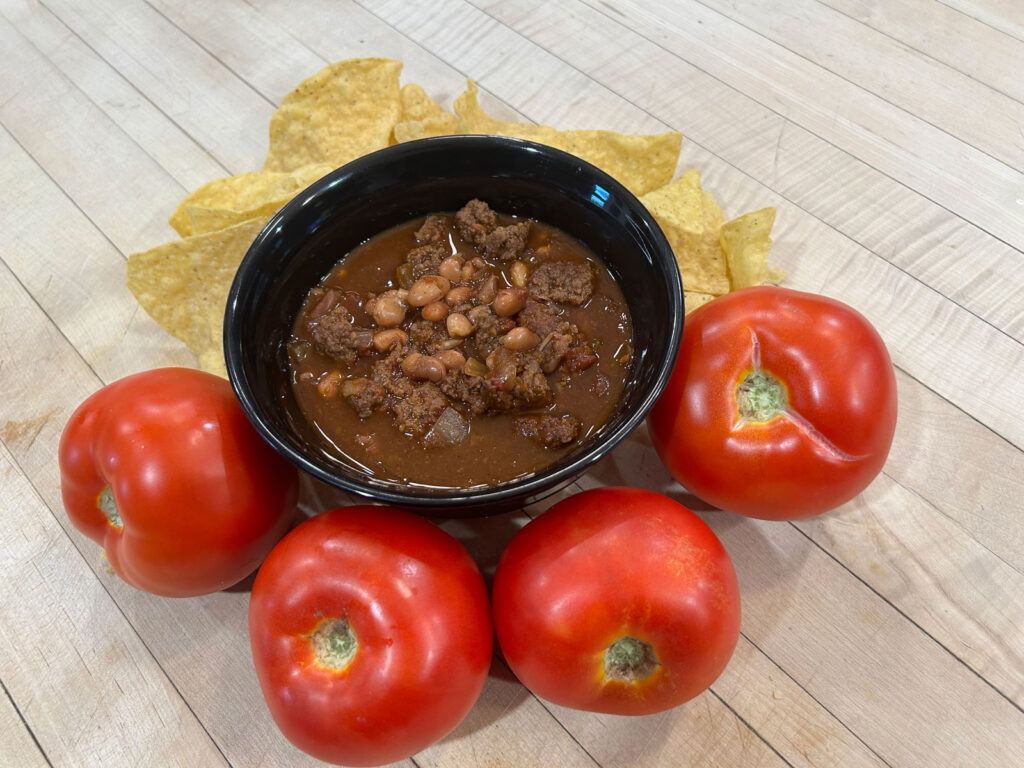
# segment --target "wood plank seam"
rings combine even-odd
[[[966,71],[941,60],[926,51],[899,38],[842,10],[819,0],[815,1],[829,8],[834,12],[879,34],[894,42],[911,50],[923,57],[927,58],[935,63],[946,67],[969,79],[1018,103],[1024,103],[1017,97],[985,81]],[[951,9],[968,18],[972,18],[957,9]]]
[[[23,725],[43,760],[52,768],[53,764],[46,752],[39,741],[36,734],[26,719],[22,710],[14,699],[11,693],[2,679],[0,677],[0,690],[10,703],[20,721]]]
[[[978,229],[999,242],[1015,250],[1018,250],[1016,246],[1007,240],[1002,236],[991,231],[971,221],[964,218],[963,216],[924,192],[911,186],[906,182],[899,178],[869,162],[863,158],[855,156],[838,144],[804,125],[796,124],[802,130],[806,132],[820,141],[824,144],[852,157],[854,161],[866,167],[897,184],[913,194],[922,198],[960,220]],[[741,97],[754,101],[763,109],[783,119],[788,119],[787,117],[770,105],[758,100],[751,96],[739,90],[734,86],[719,77],[698,64],[682,59],[673,51],[667,48],[641,31],[627,26],[620,20],[616,18],[600,7],[591,0],[578,0],[589,8],[617,24],[630,33],[635,35],[661,50],[667,55],[683,61],[688,65],[701,72],[708,77],[720,83],[726,88],[734,92]],[[736,168],[733,164],[705,146],[691,139],[686,139],[696,144],[706,151],[713,155],[724,163]],[[555,54],[549,51],[549,53],[565,63],[566,65],[578,70],[579,69]],[[487,11],[480,8],[476,5],[475,0],[466,0],[483,13],[490,15]],[[953,138],[966,146],[970,146],[972,150],[984,153],[954,136]],[[629,100],[627,96],[614,90],[609,88],[614,93],[624,99]],[[986,155],[1000,164],[1010,168],[1007,164],[1000,160],[991,157]],[[649,114],[651,113],[642,107],[633,103],[637,108],[644,111]],[[901,110],[915,119],[920,120],[917,116]],[[758,181],[768,188],[773,188],[769,185]],[[497,23],[504,23],[492,16]],[[785,196],[780,194],[780,196],[788,200]],[[650,115],[657,119],[655,115]],[[596,79],[595,82],[601,82]],[[753,32],[757,34],[755,29]],[[737,169],[744,173],[741,169]]]

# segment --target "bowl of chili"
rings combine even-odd
[[[608,174],[568,153],[519,139],[490,136],[452,136],[409,141],[357,159],[312,184],[273,217],[253,243],[237,271],[225,310],[224,345],[229,378],[246,414],[267,441],[301,470],[346,492],[431,515],[466,516],[494,513],[532,503],[569,484],[638,428],[666,384],[675,360],[683,323],[682,287],[672,250],[653,217],[634,195]]]

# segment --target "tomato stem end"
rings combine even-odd
[[[123,523],[116,504],[111,486],[107,484],[98,495],[96,503],[98,508],[105,516],[110,524],[116,528],[123,528]]]
[[[736,398],[741,422],[767,422],[785,413],[788,408],[788,399],[785,387],[778,379],[762,370],[755,370],[747,375],[739,384],[736,391]]]
[[[615,640],[604,652],[604,670],[606,678],[623,682],[634,682],[645,678],[652,674],[658,665],[657,659],[652,646],[647,642],[627,635]]]
[[[324,618],[309,636],[317,662],[322,666],[332,670],[341,671],[350,664],[358,649],[358,640],[348,621],[343,618]]]

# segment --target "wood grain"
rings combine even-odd
[[[448,108],[472,77],[488,112],[505,119],[632,132],[683,131],[681,169],[695,167],[729,215],[771,204],[778,208],[772,259],[787,270],[786,285],[832,295],[857,307],[879,328],[897,368],[901,418],[885,471],[859,498],[824,516],[794,524],[747,520],[709,509],[668,477],[642,427],[570,488],[525,510],[480,519],[437,521],[465,544],[489,581],[505,544],[521,526],[560,498],[584,488],[623,483],[658,490],[696,509],[730,550],[743,591],[742,636],[730,666],[708,691],[677,710],[640,719],[600,716],[556,707],[529,694],[497,654],[479,703],[454,733],[399,766],[791,766],[1024,766],[1024,182],[1024,15],[1016,0],[806,0],[741,3],[734,0],[445,0],[421,5],[393,0],[186,3],[179,0],[0,0],[0,388],[0,474],[3,489],[0,567],[9,587],[0,608],[0,764],[6,766],[318,766],[288,743],[274,726],[255,680],[246,632],[247,594],[242,588],[186,601],[161,599],[132,590],[106,569],[97,546],[74,530],[62,509],[56,455],[61,429],[75,406],[101,385],[135,371],[165,365],[196,365],[190,354],[140,310],[123,283],[126,255],[172,238],[166,219],[185,193],[211,179],[261,167],[271,112],[287,91],[329,62],[358,55],[400,58],[404,76]],[[300,511],[308,516],[353,498],[305,477]]]

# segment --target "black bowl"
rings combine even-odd
[[[660,228],[638,199],[608,174],[570,154],[521,140],[487,136],[457,136],[424,139],[387,148],[345,164],[301,193],[268,222],[243,259],[230,290],[223,327],[227,371],[240,403],[259,432],[292,463],[320,480],[354,494],[428,514],[466,516],[493,513],[529,504],[567,485],[639,426],[667,382],[675,360],[683,322],[682,286],[673,253]],[[305,295],[343,255],[368,238],[395,225],[432,212],[456,210],[476,196],[498,211],[532,218],[560,228],[587,244],[608,266],[619,281],[632,314],[635,352],[633,374],[619,405],[609,421],[576,450],[537,474],[481,489],[434,489],[381,480],[326,453],[299,410],[290,387],[285,344]]]

